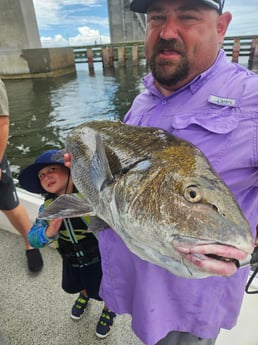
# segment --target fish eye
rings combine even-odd
[[[192,186],[187,186],[184,191],[184,198],[188,201],[194,203],[200,202],[202,199],[202,193],[198,186],[190,185]]]

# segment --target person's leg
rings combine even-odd
[[[101,314],[101,315],[96,327],[96,336],[99,338],[106,338],[110,332],[113,325],[116,314],[109,309],[105,304]]]
[[[79,294],[74,303],[72,307],[71,313],[70,317],[74,320],[80,320],[84,314],[88,306],[89,298],[87,291],[81,283],[81,271],[83,268],[78,267],[74,267],[70,264],[63,260],[62,275],[62,287],[64,291],[70,294],[79,293]],[[62,250],[58,249],[59,253],[61,254]]]
[[[81,319],[87,307],[89,299],[88,295],[86,290],[85,289],[81,291],[74,304],[72,308],[71,314],[71,318],[74,320],[78,320]]]
[[[25,244],[25,248],[28,249],[32,249],[32,248],[29,243],[27,236],[27,234],[31,227],[31,223],[28,215],[24,208],[20,203],[18,206],[11,210],[3,210],[3,212],[7,217],[10,222],[17,231],[19,232],[23,239]]]
[[[0,209],[7,217],[10,222],[14,227],[21,235],[24,241],[26,250],[26,254],[29,270],[33,272],[37,272],[41,270],[43,266],[43,261],[39,250],[34,248],[30,246],[27,236],[27,234],[31,227],[31,225],[28,214],[24,208],[20,203],[10,169],[6,156],[3,157],[2,164],[2,171],[0,183]]]
[[[206,339],[194,336],[194,335],[190,333],[184,332],[173,331],[173,332],[168,333],[168,335],[164,338],[159,341],[156,345],[172,345],[170,344],[177,345],[215,345],[216,339]]]
[[[10,210],[1,210],[7,217],[10,222],[13,226],[20,234],[23,238],[26,250],[26,254],[29,270],[33,272],[38,272],[42,269],[43,265],[43,261],[39,250],[34,248],[30,246],[27,236],[27,234],[31,227],[31,223],[28,215],[26,211],[22,205],[18,204],[19,205]]]

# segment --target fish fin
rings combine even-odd
[[[69,195],[65,194],[60,196],[52,202],[49,206],[44,209],[44,211],[39,214],[38,218],[48,219],[61,218],[71,218],[78,217],[86,215],[95,215],[92,208],[88,202],[84,199],[82,199],[77,196],[73,194]]]
[[[90,173],[91,179],[95,187],[99,191],[103,190],[104,187],[109,184],[113,181],[113,176],[110,168],[108,159],[106,153],[106,149],[104,143],[103,143],[99,134],[95,134],[95,151],[89,163],[90,169]]]
[[[107,223],[100,218],[96,216],[92,216],[91,218],[90,216],[90,222],[88,227],[88,231],[97,231],[105,229],[110,227]]]

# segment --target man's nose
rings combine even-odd
[[[173,39],[178,38],[178,28],[175,20],[174,19],[170,19],[168,18],[164,23],[161,30],[160,34],[160,38],[164,39],[165,40],[169,40]]]

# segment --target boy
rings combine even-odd
[[[71,318],[75,320],[79,320],[85,311],[90,298],[101,300],[99,296],[99,288],[102,276],[100,256],[97,239],[93,234],[88,232],[89,217],[80,217],[69,219],[54,219],[50,221],[39,219],[36,220],[28,234],[29,241],[33,247],[38,248],[42,247],[54,241],[56,248],[62,257],[63,261],[62,288],[68,293],[75,293],[79,292],[79,296],[72,307]],[[26,167],[21,173],[19,177],[19,181],[22,187],[27,190],[34,193],[41,193],[45,194],[45,202],[40,208],[39,213],[52,202],[57,197],[63,194],[77,193],[70,174],[70,169],[64,166],[63,156],[62,151],[54,150],[49,150],[37,157],[34,163]],[[96,328],[96,335],[100,338],[105,338],[109,333],[113,324],[113,320],[116,315],[105,306],[104,307]]]

